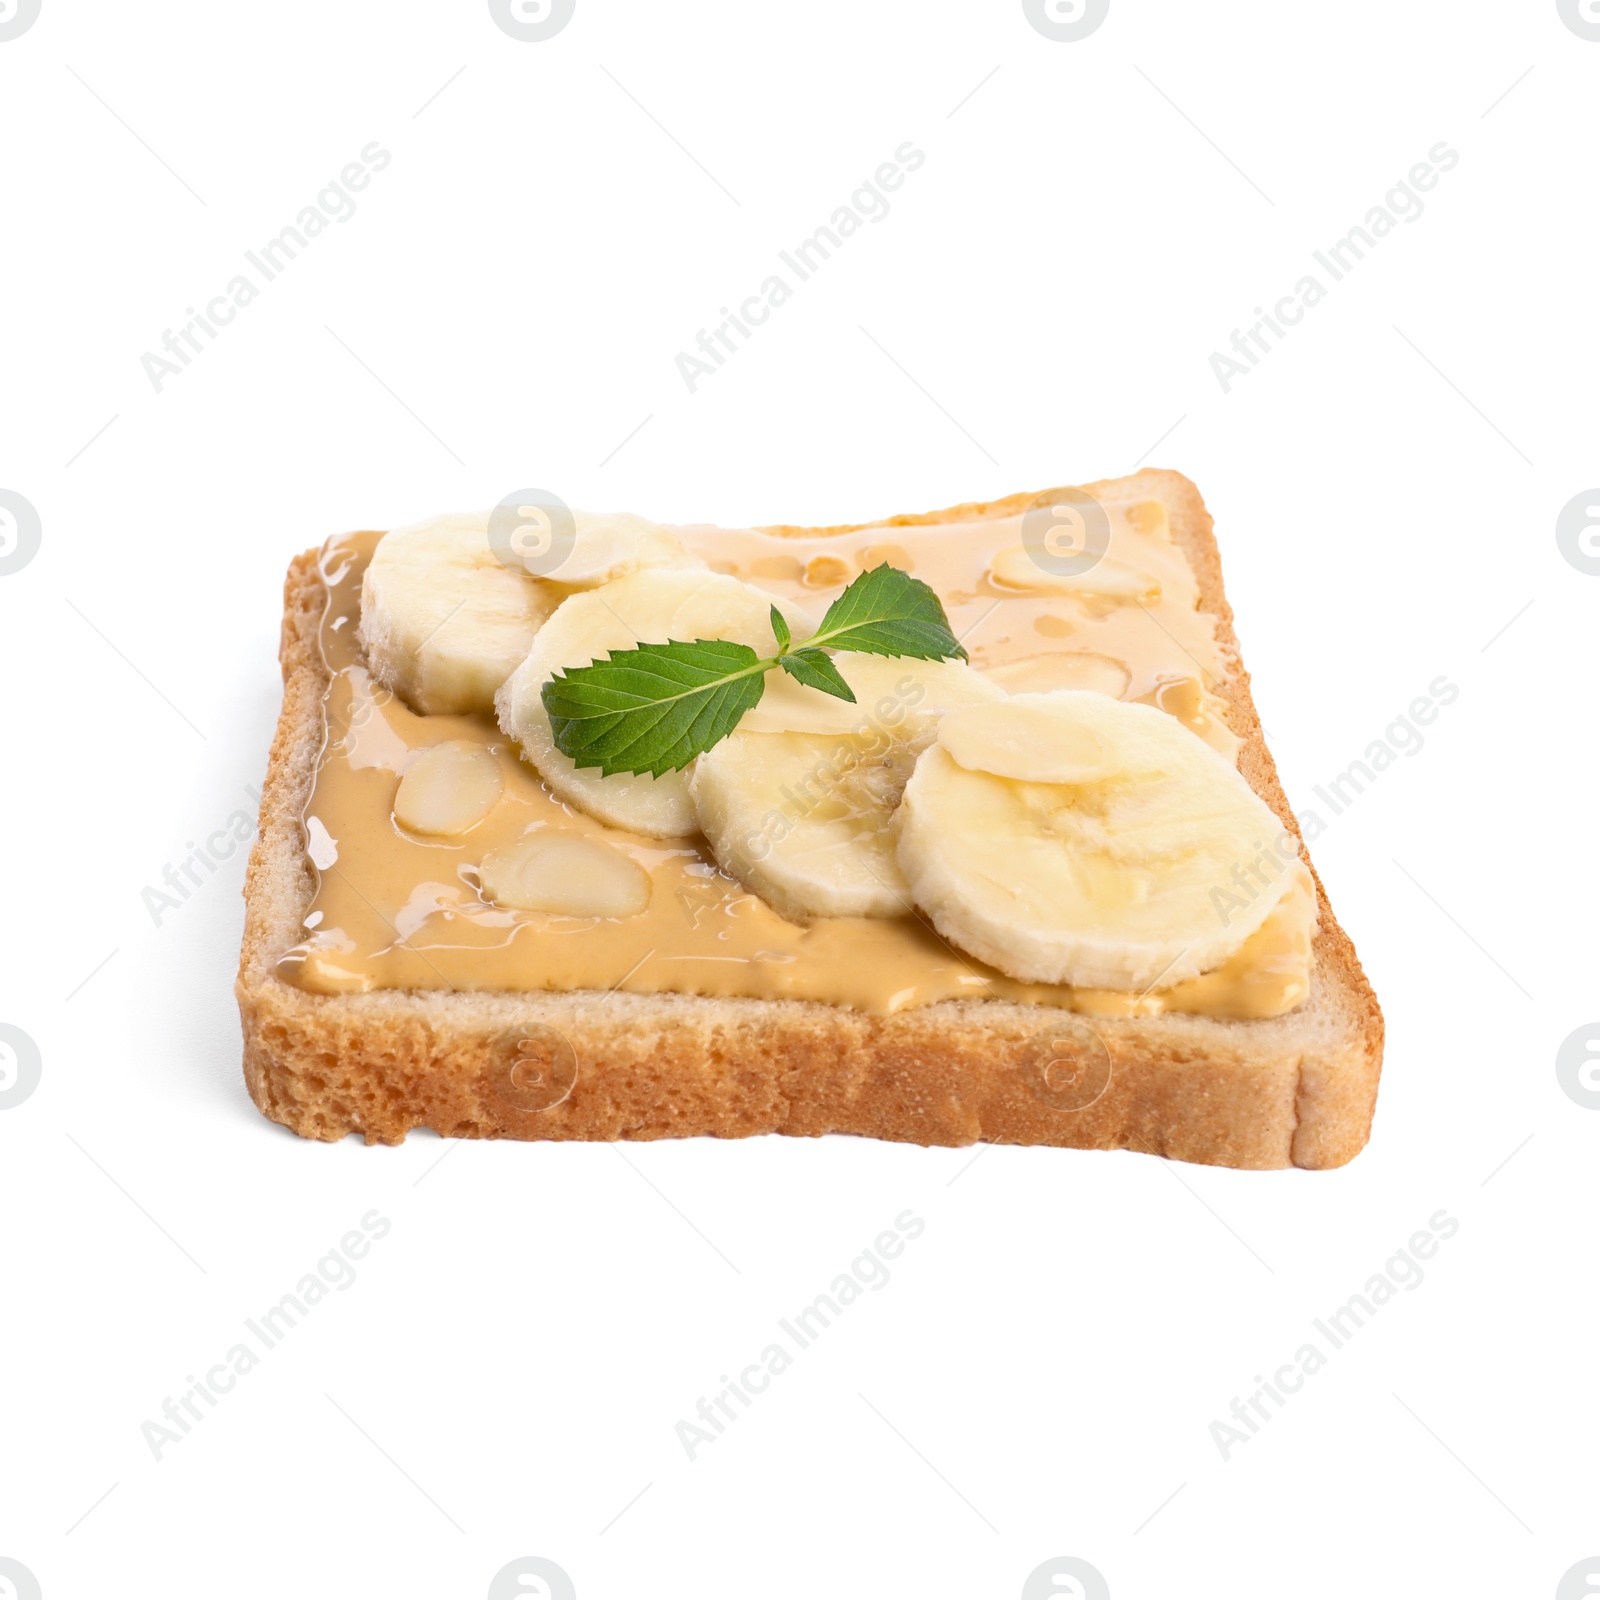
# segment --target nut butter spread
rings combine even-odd
[[[305,813],[307,848],[318,879],[302,942],[280,959],[279,974],[309,991],[338,994],[386,988],[668,992],[829,1002],[880,1015],[948,999],[1003,998],[1113,1017],[1181,1011],[1241,1019],[1278,1016],[1306,998],[1315,903],[1304,868],[1262,927],[1221,967],[1173,987],[1137,994],[1016,982],[955,950],[919,918],[823,918],[804,926],[787,920],[717,867],[700,840],[656,840],[619,832],[559,802],[488,716],[418,715],[370,677],[356,638],[363,571],[381,535],[368,532],[330,540],[321,560],[328,595],[319,641],[331,680],[324,697],[326,738]],[[1021,519],[876,528],[817,537],[695,527],[670,530],[711,566],[820,613],[860,571],[885,561],[908,570],[938,592],[973,665],[1013,692],[1081,687],[1160,706],[1231,759],[1238,745],[1208,689],[1223,673],[1213,625],[1157,500],[1108,504],[1112,537],[1103,562],[1079,583],[1042,573],[1023,553]],[[627,914],[583,916],[509,908],[486,893],[485,877],[514,881],[524,854],[556,849],[569,869],[605,886]],[[417,771],[396,811],[401,782],[426,752],[448,742],[473,762],[476,822],[445,837],[406,825],[430,805],[430,768]],[[892,721],[896,706],[861,709]]]

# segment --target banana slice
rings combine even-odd
[[[488,514],[451,514],[393,530],[380,541],[364,576],[359,634],[373,676],[422,714],[452,714],[488,710],[498,687],[525,656],[538,628],[559,603],[559,592],[504,565],[487,542]]]
[[[572,545],[564,555],[558,547],[541,560],[537,555],[529,559],[535,574],[567,589],[591,589],[645,567],[704,568],[704,562],[689,553],[667,530],[629,513],[593,513],[574,511]]]
[[[734,640],[769,654],[777,650],[769,616],[774,597],[735,578],[702,570],[649,568],[566,600],[538,633],[525,660],[507,679],[496,700],[501,728],[516,741],[557,797],[610,826],[658,838],[694,834],[697,824],[686,772],[602,776],[598,768],[578,769],[557,747],[541,697],[542,686],[559,670],[584,666],[614,650],[626,650],[638,644],[700,639]],[[815,620],[786,602],[776,602],[797,639],[815,632]]]
[[[957,707],[987,707],[1005,698],[1003,691],[967,665],[840,653],[833,660],[857,697],[855,705],[801,685],[774,670],[760,700],[735,732],[698,758],[689,784],[701,827],[721,865],[782,914],[801,921],[818,916],[891,917],[910,910],[909,888],[896,862],[890,822],[918,756],[931,740],[940,717]]]
[[[1017,980],[1139,992],[1181,982],[1224,963],[1256,931],[1290,887],[1298,852],[1291,835],[1227,760],[1162,711],[1088,691],[1016,696],[1002,705],[950,712],[910,779],[897,818],[898,858],[915,902],[951,942]]]
[[[572,513],[572,529],[563,530],[555,545],[512,538],[499,553],[490,538],[490,512],[443,515],[391,531],[379,543],[364,577],[359,632],[373,676],[424,715],[491,711],[497,689],[524,658],[539,627],[574,588],[592,587],[641,566],[703,566],[663,529],[627,514]]]

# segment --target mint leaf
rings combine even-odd
[[[762,696],[765,672],[778,665],[800,684],[853,703],[856,698],[827,651],[840,650],[932,660],[966,657],[932,588],[886,563],[859,576],[829,608],[820,630],[796,649],[789,626],[774,604],[769,612],[778,654],[763,660],[750,646],[724,640],[669,641],[610,651],[607,659],[558,673],[542,686],[541,699],[550,718],[556,746],[581,769],[598,767],[605,777],[621,773],[660,775],[680,769],[727,736]]]
[[[559,673],[544,684],[540,697],[550,718],[556,746],[581,768],[599,767],[604,776],[625,773],[658,775],[680,769],[731,732],[745,712],[759,702],[764,686],[762,674],[772,665],[748,646],[728,641],[700,640],[641,645],[633,650],[610,652],[607,660]]]
[[[830,607],[817,633],[808,640],[806,646],[921,659],[968,658],[953,634],[937,594],[926,584],[897,568],[884,564],[859,575]]]
[[[775,604],[770,609],[771,624],[778,647],[780,657],[789,651],[792,637],[788,624]]]
[[[826,652],[808,645],[779,657],[779,666],[799,683],[853,703],[856,698],[850,687]]]

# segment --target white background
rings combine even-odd
[[[768,5],[586,0],[552,41],[516,43],[479,4],[45,4],[36,25],[0,49],[0,483],[38,508],[42,549],[0,583],[0,674],[5,696],[3,1020],[38,1043],[41,1085],[0,1119],[0,1547],[54,1600],[75,1596],[479,1596],[515,1556],[558,1561],[581,1596],[1014,1596],[1047,1557],[1090,1561],[1116,1596],[1552,1595],[1572,1564],[1597,1554],[1594,1197],[1600,1118],[1559,1087],[1557,1046],[1594,1017],[1596,579],[1561,558],[1558,511],[1597,482],[1595,106],[1600,55],[1548,4],[1119,0],[1090,39],[1049,42],[1014,1]],[[1043,1149],[926,1150],[845,1139],[602,1146],[305,1144],[260,1118],[243,1092],[233,997],[243,853],[156,927],[140,895],[259,785],[276,712],[279,587],[289,557],[333,532],[490,503],[523,484],[668,520],[836,522],[1118,474],[1144,461],[1187,471],[1208,497],[1260,709],[1297,808],[1443,673],[1460,698],[1314,845],[1318,865],[1385,1008],[1390,1042],[1372,1145],[1340,1172],[1250,1174]],[[870,224],[692,396],[673,360],[908,139],[927,159]],[[908,1207],[927,1224],[893,1269],[692,1463],[673,1430]],[[1286,340],[1225,395],[1208,362],[1442,139],[1460,162]],[[140,1430],[373,1208],[393,1226],[336,1292],[157,1462]],[[158,394],[140,362],[374,139],[393,160],[335,223]],[[1443,1208],[1456,1236],[1227,1462],[1209,1430]]]

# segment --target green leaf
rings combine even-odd
[[[773,605],[770,609],[771,622],[780,657],[789,650],[792,638],[789,626],[777,607]]]
[[[856,698],[850,687],[826,652],[808,645],[780,657],[779,666],[799,683],[853,703]]]
[[[729,641],[700,640],[641,645],[631,650],[610,652],[608,659],[558,674],[543,685],[542,701],[550,717],[556,746],[581,768],[599,767],[603,775],[649,773],[654,776],[679,769],[726,736],[762,696],[764,671],[773,665],[747,646]]]
[[[968,658],[953,634],[937,594],[928,585],[897,568],[884,564],[859,575],[830,607],[818,632],[807,641],[807,646],[920,659]]]
[[[852,703],[856,698],[827,651],[842,650],[921,659],[967,658],[932,588],[886,563],[859,576],[830,607],[819,632],[795,649],[790,628],[775,604],[769,609],[778,655],[763,659],[749,646],[721,639],[646,643],[555,675],[540,691],[557,747],[581,769],[597,768],[606,776],[622,773],[659,775],[680,769],[727,736],[762,696],[765,672],[778,665],[799,683]]]

